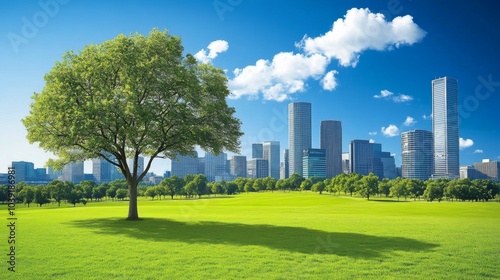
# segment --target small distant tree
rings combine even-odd
[[[324,183],[325,182],[319,181],[321,182],[318,182],[312,185],[311,190],[314,192],[319,192],[319,194],[323,194],[322,193],[325,189],[326,187]]]
[[[127,189],[118,189],[116,192],[116,198],[119,199],[123,200],[128,196],[128,192]]]
[[[365,176],[360,180],[360,184],[357,185],[358,189],[357,190],[359,194],[363,197],[366,197],[368,201],[370,197],[370,195],[376,194],[378,190],[378,184],[379,180],[377,176],[372,173],[368,174],[370,175]]]
[[[228,182],[226,186],[226,194],[230,195],[234,194],[238,192],[238,185],[236,183],[232,182]]]
[[[262,178],[258,178],[254,180],[253,185],[254,186],[252,186],[255,191],[258,192],[265,189],[264,183],[264,179]]]
[[[379,182],[378,187],[378,191],[379,195],[383,195],[386,197],[388,197],[390,193],[390,189],[391,185],[390,186],[390,181],[388,178],[384,178]]]
[[[288,180],[288,185],[290,190],[296,190],[300,189],[302,182],[306,179],[297,173],[293,173],[287,180]]]
[[[29,206],[27,207],[30,207],[30,203],[32,203],[35,198],[35,193],[32,187],[31,186],[27,186],[23,188],[19,194],[19,196],[23,197],[23,202]]]
[[[441,200],[443,196],[443,191],[444,187],[441,181],[435,180],[437,181],[428,181],[427,187],[426,188],[424,192],[424,198],[426,198],[426,200],[431,202],[435,200],[441,201]]]
[[[161,200],[162,195],[164,198],[166,194],[167,196],[167,191],[166,187],[160,184],[161,185],[157,185],[155,188],[160,200]]]
[[[406,196],[407,190],[405,186],[404,179],[400,179],[394,181],[390,189],[390,193],[392,196],[396,196],[398,199],[398,201],[400,201],[400,197],[405,196]]]
[[[303,181],[302,182],[300,185],[300,191],[304,191],[311,190],[312,185],[313,187],[313,182],[311,178],[308,178]]]
[[[62,182],[58,180],[55,180],[50,182],[47,186],[49,192],[51,197],[58,203],[58,207],[60,207],[60,201],[65,200],[71,191],[70,186],[64,182]]]
[[[271,177],[267,177],[265,178],[264,179],[264,183],[263,181],[266,190],[273,192],[276,188],[276,186],[277,180],[275,178]]]
[[[106,196],[112,199],[113,201],[116,196],[116,193],[118,189],[115,186],[111,185],[110,186],[106,191]]]
[[[83,195],[81,191],[74,189],[72,189],[67,198],[68,203],[72,204],[75,208],[77,203],[80,203],[83,197]]]
[[[145,196],[151,197],[153,201],[156,196],[157,196],[157,192],[155,187],[151,187],[147,188],[147,189],[145,193]]]
[[[81,191],[84,199],[92,200],[93,196],[92,190],[96,187],[96,183],[94,181],[90,180],[83,180],[85,181],[81,181],[78,185],[81,187]]]
[[[224,188],[221,182],[214,182],[211,189],[212,193],[216,196],[218,194],[223,194],[224,192]]]
[[[8,200],[8,189],[6,185],[0,185],[0,201],[3,201],[4,202]]]
[[[197,174],[193,180],[193,181],[195,185],[195,192],[198,196],[200,199],[203,194],[207,194],[207,180],[206,176],[202,174]]]
[[[253,179],[249,179],[249,181],[248,179],[244,186],[244,191],[248,193],[249,192],[253,192],[255,191],[254,187],[253,189],[254,181]]]
[[[34,199],[35,203],[41,207],[42,206],[50,202],[49,198],[50,196],[46,188],[42,186],[40,186],[34,188]]]
[[[175,195],[179,195],[181,192],[182,188],[184,184],[184,179],[176,176],[174,174],[174,176],[167,178],[163,179],[160,185],[164,186],[166,190],[166,194],[171,196],[172,201],[173,200]]]

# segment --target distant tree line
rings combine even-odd
[[[232,195],[240,193],[275,191],[312,191],[321,194],[325,192],[335,195],[357,195],[369,199],[373,197],[389,197],[407,200],[407,199],[433,201],[487,201],[493,199],[500,202],[500,182],[495,182],[488,180],[457,179],[453,180],[443,179],[422,181],[417,179],[398,178],[390,180],[386,178],[381,180],[372,173],[366,176],[358,174],[342,174],[329,179],[314,177],[306,179],[296,173],[289,178],[277,180],[270,177],[256,179],[239,177],[232,181],[208,182],[205,176],[201,174],[195,175],[188,174],[183,178],[175,176],[163,179],[157,186],[139,185],[138,190],[138,196],[148,197],[153,200],[178,197],[186,199],[200,198],[204,195]],[[115,200],[124,200],[129,198],[128,186],[125,180],[120,179],[107,183],[97,184],[91,180],[81,182],[77,184],[55,180],[44,186],[31,186],[22,182],[17,184],[17,202],[29,205],[33,203],[39,206],[50,203],[57,203],[59,207],[62,201],[76,206],[79,202],[85,205],[88,201]],[[7,186],[0,184],[0,201],[7,201]]]

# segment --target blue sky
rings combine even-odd
[[[41,91],[44,85],[43,77],[62,56],[66,50],[80,50],[86,45],[112,39],[121,33],[128,34],[137,32],[145,34],[155,27],[181,37],[186,52],[226,70],[232,95],[228,102],[236,111],[243,124],[242,155],[250,155],[251,143],[269,140],[280,140],[282,149],[287,148],[287,104],[294,101],[312,102],[313,146],[319,148],[319,124],[324,119],[342,120],[343,129],[343,150],[347,152],[349,142],[354,139],[371,139],[383,145],[383,149],[396,155],[397,165],[401,162],[400,133],[413,129],[431,129],[431,79],[448,75],[459,80],[459,102],[461,106],[460,131],[463,147],[460,153],[461,165],[471,164],[484,158],[499,159],[500,113],[500,20],[495,13],[500,7],[495,1],[415,1],[403,0],[373,1],[264,1],[257,0],[157,1],[88,1],[72,0],[2,1],[0,5],[0,117],[3,129],[0,138],[0,172],[6,171],[12,161],[33,161],[38,168],[51,156],[26,140],[26,132],[20,120],[28,114],[32,93]],[[159,175],[169,168],[168,160],[157,160],[151,170]]]

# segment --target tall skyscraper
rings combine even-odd
[[[351,173],[350,172],[350,153],[348,152],[343,152],[342,155],[342,171],[347,174]]]
[[[285,179],[289,178],[289,149],[285,149],[283,152],[283,158],[281,174],[281,179]]]
[[[432,175],[434,171],[433,164],[434,164],[433,141],[433,137],[432,132],[424,130],[413,130],[401,134],[402,164],[402,177],[412,179],[428,180]]]
[[[106,182],[107,183],[112,181],[111,176],[111,172],[112,168],[116,168],[116,167],[107,161],[101,158],[97,158],[99,159],[93,159],[92,162],[92,173],[96,182],[98,183],[102,183]]]
[[[274,178],[277,180],[281,179],[280,178],[280,142],[278,141],[267,141],[269,142],[264,142],[262,143],[263,149],[263,159],[267,160],[268,162],[269,172],[268,171],[269,176]]]
[[[199,170],[198,168],[199,164],[198,153],[194,150],[191,155],[181,156],[182,155],[177,155],[177,160],[173,159],[171,161],[171,175],[183,178],[188,174],[199,174]]]
[[[140,176],[144,171],[144,157],[140,156],[138,158],[137,175],[138,176]],[[132,159],[127,159],[127,163],[132,173],[132,171],[134,167],[134,160]]]
[[[237,177],[243,177],[243,178],[247,177],[247,160],[246,156],[242,156],[234,155],[230,161],[230,174]]]
[[[299,102],[288,104],[288,122],[289,144],[289,173],[290,177],[294,173],[298,173],[299,175],[303,175],[302,169],[303,169],[303,151],[311,148],[312,137],[311,120],[311,103]]]
[[[261,159],[252,159],[247,162],[247,177],[256,179],[257,178],[264,178],[269,176],[268,171],[269,171],[268,162],[267,160]]]
[[[388,152],[383,152],[381,144],[375,143],[371,143],[367,140],[353,140],[350,144],[350,153],[349,151],[350,158],[349,162],[350,166],[350,172],[365,175],[372,173],[380,178],[387,178],[391,179],[397,176],[394,157]]]
[[[321,149],[325,149],[326,155],[326,177],[330,178],[334,177],[342,172],[342,129],[340,121],[328,120],[322,120],[320,128],[320,145]]]
[[[226,170],[227,154],[225,153],[221,153],[217,155],[212,154],[214,153],[206,152],[205,157],[205,171],[204,173],[207,179],[207,182],[214,182],[216,178],[216,176],[220,176],[227,175]]]
[[[326,161],[326,153],[325,149],[306,149],[303,153],[303,178],[319,177],[326,178],[327,170],[326,171],[327,166]]]
[[[263,157],[263,143],[253,143],[252,146],[252,158],[255,159],[262,159]]]
[[[444,177],[454,178],[459,176],[459,140],[458,107],[458,81],[452,78],[444,77],[432,81],[432,128],[434,143],[434,173],[433,177],[437,178]]]

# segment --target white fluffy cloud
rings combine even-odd
[[[321,36],[312,38],[305,36],[300,44],[307,54],[320,53],[330,58],[337,59],[342,67],[350,66],[355,67],[359,60],[360,54],[366,50],[376,50],[380,51],[389,50],[405,45],[411,45],[421,40],[427,34],[417,24],[413,22],[413,17],[409,15],[396,17],[391,21],[387,21],[382,13],[373,13],[367,8],[363,9],[353,8],[348,11],[344,17],[335,21],[330,31]]]
[[[405,119],[404,125],[409,127],[410,126],[414,125],[417,121],[415,121],[413,117],[409,116],[407,116],[406,121]]]
[[[431,120],[432,118],[432,113],[429,115],[424,115],[426,114],[422,115],[422,117],[425,121],[426,120]]]
[[[477,154],[481,154],[485,152],[481,149],[477,149],[472,153]]]
[[[322,80],[321,83],[324,90],[332,91],[337,87],[337,83],[335,75],[338,74],[338,71],[332,70],[327,73]]]
[[[377,135],[377,131],[373,131],[371,132],[367,133],[372,136]]]
[[[474,145],[474,143],[472,139],[465,139],[461,137],[459,139],[459,144],[460,150],[462,150],[466,148],[468,148]]]
[[[394,137],[398,135],[399,135],[399,129],[396,125],[392,124],[391,124],[387,127],[382,127],[381,130],[382,134],[387,137]]]
[[[369,139],[369,143],[375,143],[375,140],[373,139]]]
[[[371,49],[381,51],[390,50],[405,45],[411,45],[421,40],[427,34],[413,22],[413,18],[408,15],[401,17],[397,17],[391,21],[386,21],[383,15],[373,13],[368,9],[358,9],[354,8],[346,12],[345,16],[335,21],[331,30],[325,34],[315,38],[304,36],[300,43],[295,44],[300,48],[299,53],[281,52],[275,55],[272,60],[266,59],[260,59],[254,64],[241,68],[237,68],[233,71],[234,77],[229,79],[229,88],[232,93],[230,97],[235,99],[245,96],[252,98],[258,98],[262,94],[265,100],[283,101],[289,99],[291,94],[305,90],[307,80],[312,78],[319,81],[324,90],[334,91],[338,85],[336,75],[339,71],[333,70],[326,72],[332,59],[338,60],[340,64],[345,67],[350,66],[354,67],[358,62],[360,54],[365,50]],[[195,56],[201,61],[211,61],[223,48],[214,48],[213,55],[209,45],[210,52],[201,51]],[[412,96],[400,95],[392,97],[394,102],[405,102],[413,100]]]
[[[408,102],[413,100],[413,97],[409,95],[402,94],[396,95],[392,92],[388,90],[381,90],[380,94],[379,95],[375,95],[372,97],[379,99],[386,99],[391,100],[397,103],[399,103]]]
[[[196,53],[194,56],[196,59],[203,63],[209,63],[219,55],[217,54],[224,52],[228,50],[229,46],[228,42],[224,40],[217,40],[210,43],[207,48],[208,50],[203,49]]]
[[[229,81],[229,87],[231,90],[231,98],[238,98],[245,95],[253,96],[262,93],[265,100],[270,100],[283,101],[287,99],[289,94],[299,92],[305,90],[305,80],[310,78],[319,79],[325,72],[329,60],[325,56],[318,54],[307,56],[300,54],[295,54],[291,52],[283,52],[274,56],[273,61],[263,60],[258,60],[255,65],[251,65],[241,69],[238,68],[233,71],[235,77]],[[332,87],[336,85],[335,77],[336,71],[330,71],[324,79],[324,86]]]

